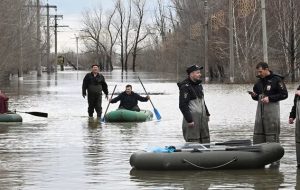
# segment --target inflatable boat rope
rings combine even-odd
[[[216,166],[210,167],[206,167],[200,166],[191,162],[186,159],[183,159],[183,162],[186,163],[187,163],[195,167],[200,169],[209,170],[218,169],[228,165],[238,160],[235,156],[233,159],[223,164]]]

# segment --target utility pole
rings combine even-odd
[[[57,28],[60,27],[69,27],[67,26],[58,26],[57,21],[58,18],[63,18],[63,15],[54,15],[55,24],[54,25],[55,42],[55,61],[54,70],[56,74],[57,70]]]
[[[230,56],[230,82],[233,83],[234,83],[234,74],[235,64],[234,57],[233,40],[233,0],[229,0],[229,40]]]
[[[205,59],[204,57],[205,67],[204,65],[205,71],[205,82],[209,82],[209,76],[208,59],[208,7],[207,2],[208,4],[207,0],[204,0],[204,15],[205,19],[204,23],[205,27],[204,34],[204,52],[205,56],[204,54]]]
[[[23,36],[22,32],[23,34],[22,21],[22,8],[20,8],[19,17],[19,27],[20,43],[20,53],[19,62],[18,75],[18,79],[22,81],[23,79]]]
[[[40,0],[36,0],[36,5],[32,6],[26,6],[29,7],[35,7],[37,10],[37,17],[37,40],[36,44],[37,50],[37,75],[38,77],[41,76],[41,71],[42,73],[41,66],[41,45],[40,47],[41,39],[40,20],[40,12],[41,8],[47,8],[47,45],[46,49],[47,55],[46,61],[47,67],[47,73],[50,73],[51,67],[50,61],[49,55],[50,57],[50,41],[49,16],[49,9],[52,8],[57,8],[57,6],[53,5],[49,5],[48,2],[46,6],[42,5],[40,5]]]
[[[268,54],[267,45],[268,47],[267,41],[267,37],[266,20],[265,4],[265,0],[261,0],[262,17],[262,28],[263,44],[263,58],[264,62],[268,63]]]
[[[37,4],[36,7],[37,11],[36,16],[37,14],[37,39],[36,43],[37,53],[37,76],[40,77],[41,75],[42,70],[41,69],[41,49],[40,45],[41,41],[41,37],[40,20],[40,2],[41,1],[37,0]]]
[[[50,74],[52,69],[51,67],[50,58],[50,28],[49,23],[50,25],[50,20],[49,9],[51,8],[55,8],[56,10],[57,6],[53,5],[49,5],[47,2],[46,6],[47,12],[47,42],[46,55],[47,53],[46,59],[47,69],[47,73]]]
[[[46,55],[47,56],[46,59],[47,69],[47,73],[50,74],[51,70],[50,55],[50,29],[49,24],[50,20],[49,13],[49,5],[48,2],[46,6],[47,10],[47,40]]]

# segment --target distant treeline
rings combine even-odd
[[[125,72],[130,70],[137,71],[148,71],[173,73],[178,76],[185,76],[185,69],[188,65],[195,64],[204,65],[204,33],[205,21],[204,0],[125,0],[116,0],[113,7],[106,11],[101,8],[92,8],[82,13],[81,29],[79,40],[84,43],[85,49],[79,55],[79,69],[86,69],[93,63],[99,64],[102,70],[111,71],[117,66]],[[0,5],[0,44],[0,77],[6,77],[10,73],[17,73],[21,69],[25,72],[36,69],[37,61],[36,57],[38,52],[42,52],[42,59],[45,59],[45,35],[39,43],[40,49],[37,44],[36,10],[34,6],[35,1],[27,0],[1,0]],[[298,66],[300,39],[300,1],[294,0],[266,0],[266,11],[269,65],[275,72],[284,76],[288,79],[294,81],[299,78],[299,70]],[[250,82],[255,80],[255,65],[263,60],[262,43],[262,33],[261,0],[233,0],[233,23],[235,74],[235,82]],[[229,80],[229,0],[207,0],[208,52],[208,76],[212,81],[225,82]],[[76,55],[75,50],[58,53],[66,57],[65,62],[74,66],[76,62]],[[44,17],[41,24],[42,35],[44,30]],[[52,54],[51,62],[55,60]]]

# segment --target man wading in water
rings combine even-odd
[[[102,90],[105,94],[107,100],[108,98],[108,87],[103,75],[99,73],[99,66],[97,65],[92,65],[92,72],[87,74],[84,78],[82,86],[82,95],[84,99],[86,95],[86,90],[88,93],[88,111],[89,117],[93,117],[94,109],[96,110],[98,119],[99,118],[101,118],[102,110]]]
[[[259,101],[257,106],[255,123],[254,130],[253,143],[256,144],[267,142],[279,142],[280,126],[280,108],[279,101],[286,99],[288,97],[288,93],[282,77],[275,74],[269,70],[268,64],[264,62],[261,62],[257,64],[256,68],[258,75],[257,77],[259,78],[253,88],[253,92],[249,92],[253,100]],[[279,164],[279,163],[274,163],[274,165]]]
[[[201,84],[202,81],[200,80],[201,76],[200,70],[204,68],[196,65],[191,65],[187,70],[188,78],[181,82],[177,84],[179,88],[180,92],[179,103],[179,107],[184,117],[182,125],[183,135],[186,142],[193,142],[208,143],[210,142],[210,138],[208,124],[210,114],[209,113],[204,100],[203,88]]]

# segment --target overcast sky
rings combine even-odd
[[[113,5],[113,0],[49,0],[44,2],[50,5],[57,5],[57,13],[54,9],[50,9],[50,14],[52,15],[56,14],[63,15],[63,19],[59,20],[58,23],[60,25],[68,25],[68,28],[58,28],[59,33],[58,34],[58,52],[71,50],[76,51],[76,44],[75,35],[78,35],[79,30],[82,28],[81,22],[82,20],[82,12],[87,9],[95,7],[101,7],[105,10],[110,9]],[[79,52],[81,47],[82,42],[79,41]],[[52,41],[54,41],[54,36],[52,33]],[[53,48],[52,48],[51,52],[54,51]]]
[[[46,0],[44,2],[50,5],[57,5],[57,15],[63,15],[63,19],[58,21],[58,25],[68,25],[70,28],[58,28],[59,33],[58,34],[58,52],[71,50],[76,51],[76,45],[75,34],[77,34],[82,27],[81,20],[82,22],[82,12],[87,9],[90,9],[96,7],[101,7],[104,11],[112,9],[114,0],[50,0],[46,1]],[[147,10],[153,10],[153,4],[157,0],[147,0]],[[50,14],[54,15],[56,10],[50,9]],[[79,41],[79,52],[82,48],[82,42]],[[52,36],[54,42],[54,37],[52,34]],[[53,49],[50,51],[54,51]]]

